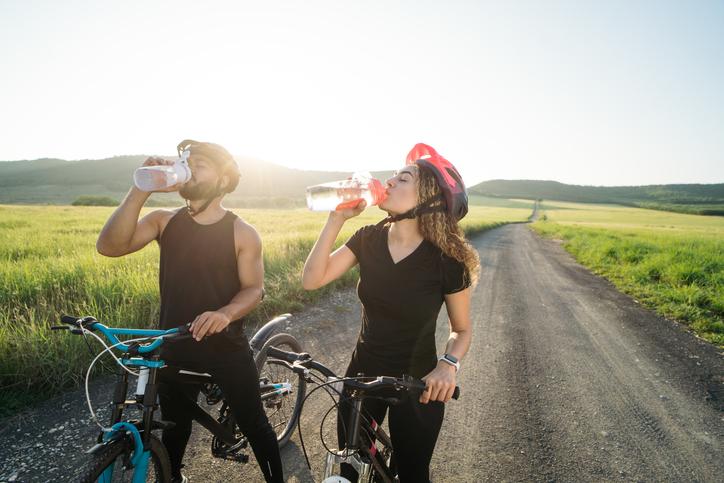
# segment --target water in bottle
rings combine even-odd
[[[182,153],[181,157],[172,165],[146,166],[138,168],[134,173],[134,183],[137,188],[143,191],[150,192],[169,187],[179,183],[184,183],[191,179],[191,171],[188,162],[188,158],[191,153],[187,150]]]
[[[306,191],[306,197],[308,208],[313,211],[332,211],[355,207],[364,199],[368,206],[379,205],[386,197],[386,192],[383,184],[368,173],[355,173],[351,178],[308,187]]]

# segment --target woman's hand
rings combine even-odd
[[[219,311],[209,311],[201,314],[192,322],[189,330],[195,340],[200,341],[206,336],[212,335],[223,331],[231,322],[227,315]]]
[[[362,199],[356,206],[339,211],[330,212],[326,223],[305,262],[302,277],[302,285],[305,290],[315,290],[337,279],[357,263],[356,257],[346,245],[340,247],[332,253],[334,243],[346,220],[358,215],[367,206]]]
[[[358,204],[353,207],[343,208],[345,209],[330,212],[330,218],[338,220],[343,222],[360,214],[363,212],[367,205],[365,200],[361,200]]]
[[[436,368],[422,379],[426,384],[426,388],[419,399],[419,403],[426,404],[430,401],[436,401],[447,402],[451,399],[456,386],[456,371],[455,367],[444,362],[439,361]]]

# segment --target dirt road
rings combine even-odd
[[[459,380],[465,391],[465,399],[449,406],[446,425],[436,454],[454,454],[455,458],[438,458],[433,475],[440,481],[720,481],[724,474],[722,392],[723,360],[720,353],[674,324],[647,311],[608,283],[579,266],[556,243],[542,240],[523,225],[509,225],[483,235],[476,242],[483,261],[483,275],[473,301],[475,343],[465,361]]]

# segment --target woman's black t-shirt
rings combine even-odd
[[[446,295],[466,289],[470,284],[464,265],[458,261],[443,254],[437,246],[425,240],[410,254],[396,263],[392,260],[388,246],[389,226],[368,225],[360,229],[345,244],[354,254],[359,262],[360,276],[357,292],[363,306],[362,325],[357,344],[355,355],[365,368],[365,374],[371,376],[381,375],[398,376],[406,374],[421,378],[431,371],[437,363],[435,340],[436,320]]]

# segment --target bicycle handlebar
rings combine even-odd
[[[132,346],[121,341],[115,336],[120,335],[126,335],[134,337],[140,337],[155,338],[150,344],[138,346],[137,350],[139,354],[146,354],[154,351],[160,347],[165,341],[180,340],[185,339],[190,337],[189,330],[189,325],[182,326],[166,330],[142,329],[113,328],[105,326],[92,317],[77,317],[66,315],[61,315],[61,322],[68,325],[76,328],[70,331],[75,334],[82,334],[82,329],[93,331],[98,330],[121,352],[128,352]],[[51,327],[55,330],[69,327]]]
[[[427,384],[423,381],[408,375],[404,375],[400,378],[385,376],[380,376],[371,381],[367,382],[360,381],[353,378],[344,378],[344,384],[355,389],[365,392],[369,392],[386,387],[419,391],[424,391]],[[293,370],[296,368],[307,369],[313,369],[318,371],[327,377],[338,377],[328,368],[312,358],[308,353],[298,353],[286,351],[274,347],[270,347],[267,352],[267,355],[285,362],[290,363],[289,367]],[[460,395],[460,387],[456,386],[452,398],[457,400]]]
[[[70,325],[74,325],[79,328],[80,321],[83,319],[67,315],[62,315],[61,318],[61,323],[67,324]]]

